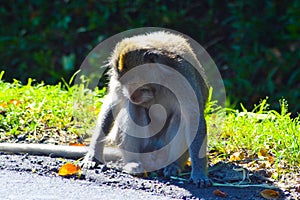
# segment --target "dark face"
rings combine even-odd
[[[156,50],[146,49],[140,49],[142,50],[130,51],[125,54],[121,54],[116,63],[114,68],[117,73],[117,78],[120,82],[122,86],[122,90],[125,97],[129,99],[133,104],[140,105],[146,104],[150,102],[154,99],[157,92],[159,91],[160,87],[158,84],[153,84],[145,83],[142,77],[137,73],[133,73],[132,77],[127,76],[130,74],[130,70],[134,69],[134,68],[142,65],[148,67],[147,64],[149,64],[149,70],[154,63],[160,65],[162,64],[170,66],[174,65],[174,58],[166,55]],[[154,74],[150,72],[146,74],[151,80],[155,80],[155,79],[158,74]]]
[[[129,77],[129,79],[124,80],[120,78],[127,73],[132,69],[138,66],[150,63],[150,59],[146,60],[147,54],[147,50],[137,50],[135,51],[128,52],[125,54],[121,54],[116,63],[115,64],[115,70],[117,73],[117,77],[118,79],[121,83],[124,96],[129,99],[132,103],[137,105],[141,105],[150,101],[155,97],[156,88],[150,84],[142,84],[144,80],[140,80],[140,78],[137,73],[133,77]]]
[[[144,104],[149,102],[155,98],[155,95],[157,91],[157,89],[154,85],[150,84],[146,84],[148,85],[144,85],[140,87],[139,87],[136,89],[131,88],[131,85],[129,85],[125,86],[125,91],[127,88],[128,93],[128,97],[133,104],[140,105]]]

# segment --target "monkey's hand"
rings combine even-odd
[[[144,170],[141,164],[142,163],[136,162],[128,162],[130,163],[125,163],[127,164],[123,167],[123,171],[126,173],[127,173],[137,176],[142,176],[144,172]]]
[[[204,188],[212,185],[212,182],[211,181],[204,172],[198,172],[196,173],[192,171],[189,182],[192,183],[193,183],[199,188]]]
[[[95,158],[95,156],[91,155],[93,154],[87,153],[83,160],[80,162],[80,166],[85,169],[90,169],[94,168],[99,164],[104,163]]]
[[[181,169],[176,163],[173,163],[168,166],[164,168],[163,173],[164,173],[164,177],[169,178],[171,177],[169,176],[176,176],[180,173]]]

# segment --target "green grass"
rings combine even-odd
[[[209,126],[209,141],[210,159],[215,163],[223,160],[242,163],[249,169],[256,170],[264,169],[268,171],[273,179],[284,179],[291,175],[295,178],[300,176],[299,172],[300,170],[300,117],[291,119],[287,109],[287,103],[284,99],[279,102],[281,108],[280,112],[268,109],[267,99],[265,99],[251,111],[247,111],[241,104],[242,111],[227,109],[226,116],[218,114],[213,114],[208,116]],[[221,114],[224,110],[219,111]]]
[[[27,85],[22,85],[16,80],[12,83],[7,83],[2,81],[3,71],[0,75],[0,141],[23,142],[30,142],[39,143],[43,142],[50,143],[61,143],[76,142],[75,140],[79,139],[88,134],[88,133],[93,126],[101,105],[101,98],[105,93],[105,89],[101,90],[96,89],[94,92],[85,88],[83,84],[71,87],[66,82],[55,85],[45,85],[42,83],[33,83],[33,79],[29,79]]]
[[[42,83],[36,83],[30,78],[27,84],[22,85],[16,80],[12,83],[3,82],[2,78],[4,71],[0,75],[0,142],[18,142],[67,144],[71,142],[78,142],[80,139],[89,138],[91,130],[101,106],[101,101],[106,92],[105,89],[92,91],[86,88],[84,82],[80,85],[70,87],[73,77],[68,84],[64,81],[56,85],[46,85]],[[251,111],[247,111],[242,105],[240,110],[216,108],[214,102],[210,102],[207,107],[207,116],[209,135],[209,159],[212,164],[221,161],[238,162],[253,170],[266,169],[274,179],[281,180],[288,176],[299,177],[300,165],[300,117],[291,119],[287,109],[287,101],[280,101],[281,110],[277,112],[268,108],[267,99],[265,99]],[[215,109],[217,112],[210,112]]]

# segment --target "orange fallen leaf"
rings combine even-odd
[[[233,161],[237,161],[242,160],[245,156],[243,152],[236,152],[231,155],[229,160],[232,162]]]
[[[13,105],[18,106],[22,103],[18,100],[12,99],[7,103],[11,104],[15,104]]]
[[[275,158],[274,157],[269,155],[269,157],[268,155],[266,159],[272,164],[275,162]]]
[[[6,108],[7,106],[7,104],[5,103],[0,103],[0,108]]]
[[[85,144],[81,143],[69,143],[69,146],[87,146]]]
[[[222,197],[226,197],[227,195],[227,193],[221,191],[217,189],[218,190],[214,190],[213,194],[216,196]]]
[[[186,163],[187,166],[191,166],[191,162],[190,157]]]
[[[260,149],[260,151],[258,153],[258,157],[266,157],[268,153],[268,150],[264,148]]]
[[[92,106],[88,107],[88,109],[90,112],[94,112],[96,109],[96,107],[95,106]]]
[[[59,170],[58,174],[61,176],[68,176],[78,174],[81,172],[81,168],[78,166],[71,163],[67,163],[63,165],[62,166]]]
[[[279,192],[274,190],[268,189],[263,190],[261,193],[260,191],[261,196],[265,198],[266,199],[278,199],[279,197]]]

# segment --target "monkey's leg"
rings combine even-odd
[[[197,133],[189,148],[189,151],[192,164],[192,170],[190,178],[190,181],[194,183],[199,187],[206,187],[211,185],[212,184],[210,179],[208,178],[207,173],[207,157],[206,153],[207,149],[207,137],[206,122],[202,113],[202,118],[201,116],[200,121]]]
[[[143,174],[144,170],[141,159],[141,154],[146,144],[148,139],[140,138],[139,137],[140,132],[132,127],[126,130],[131,132],[130,135],[122,130],[119,131],[121,142],[119,146],[123,156],[123,160],[125,164],[123,170],[128,173],[136,175]],[[121,120],[130,120],[138,126],[147,126],[150,120],[147,113],[145,108],[137,105],[133,105],[129,100],[127,103],[128,116],[123,116]]]
[[[109,98],[112,96],[108,94],[105,98],[105,100],[102,105],[101,110],[99,114],[96,126],[95,131],[91,139],[91,142],[87,153],[81,164],[83,168],[91,168],[95,167],[95,165],[100,163],[104,163],[103,157],[104,141],[106,136],[107,136],[114,121],[113,111],[113,107]]]
[[[171,164],[164,168],[163,172],[165,177],[169,178],[171,176],[177,176],[183,169],[183,168],[187,161],[189,156],[188,151],[184,152],[182,156],[174,162]],[[173,150],[169,151],[172,152],[172,151]]]
[[[122,143],[119,145],[122,154],[123,160],[125,164],[123,168],[123,171],[127,173],[135,175],[139,175],[143,173],[144,171],[144,169],[142,165],[140,154],[140,143],[139,138],[135,138],[125,133],[122,134],[126,134],[125,135],[123,135]]]
[[[167,139],[164,141],[171,141],[171,144],[170,149],[168,153],[168,158],[165,159],[174,160],[175,156],[181,155],[177,160],[166,167],[164,169],[164,176],[168,178],[171,176],[176,176],[181,172],[189,157],[187,145],[185,141],[185,135],[181,133],[178,132],[178,126],[180,123],[180,116],[174,115],[176,116],[173,116],[169,123],[169,126],[167,131],[166,132]],[[176,138],[172,138],[175,137],[175,134],[179,134]]]

